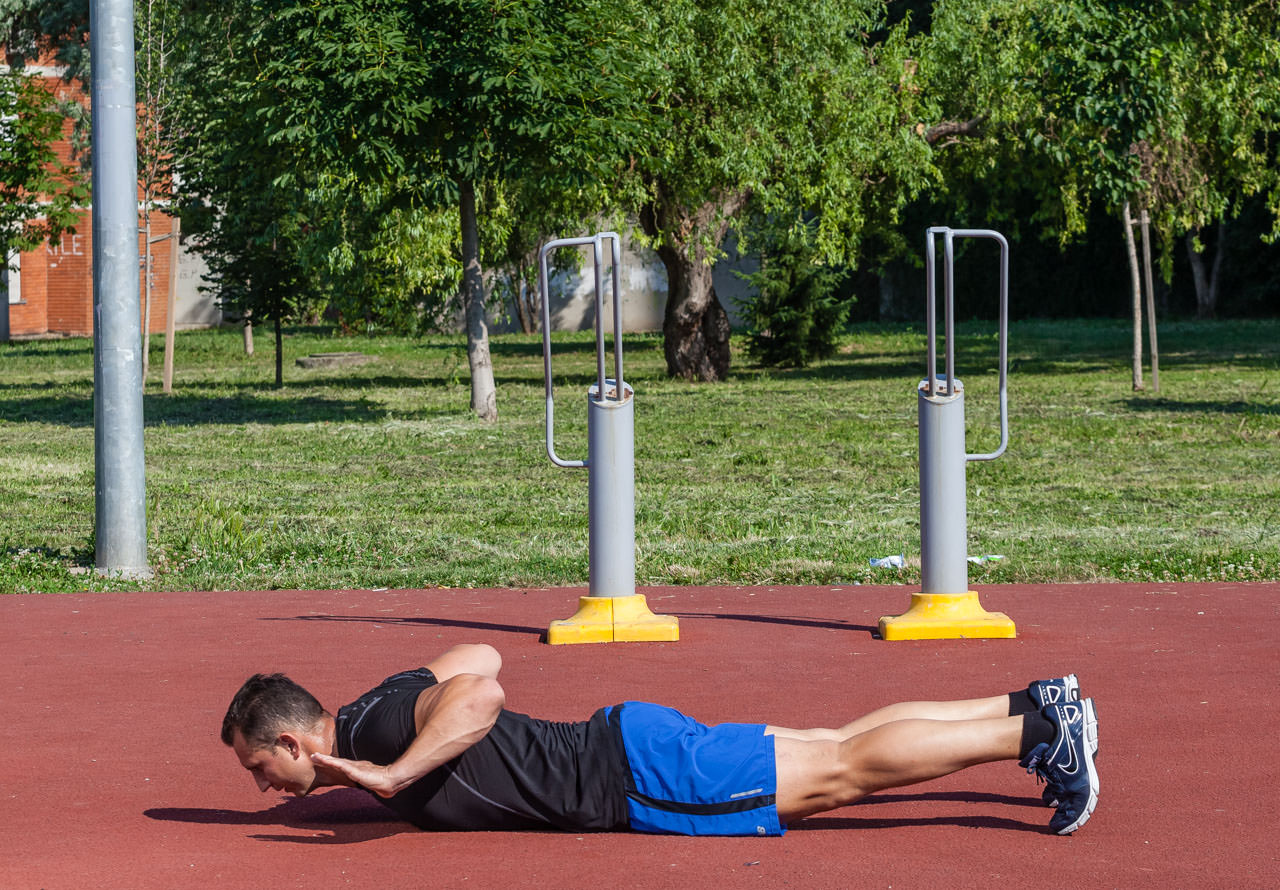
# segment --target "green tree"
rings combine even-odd
[[[757,293],[746,310],[750,326],[748,350],[752,357],[764,365],[803,367],[834,352],[837,339],[848,317],[852,305],[837,292],[847,271],[814,261],[809,226],[802,220],[788,226],[770,226],[760,245],[758,271],[746,277]]]
[[[456,212],[444,206],[402,206],[394,186],[365,184],[353,178],[312,189],[308,196],[315,206],[314,224],[300,246],[302,266],[315,270],[327,298],[328,311],[336,313],[344,329],[385,329],[414,334],[443,327],[455,305],[461,278]]]
[[[934,5],[929,33],[917,37],[922,95],[935,114],[973,121],[964,149],[938,160],[959,202],[981,181],[986,197],[1004,205],[987,208],[996,217],[1009,212],[1015,190],[1039,195],[1039,210],[1029,221],[1065,241],[1083,234],[1093,201],[1122,219],[1148,212],[1161,243],[1166,277],[1174,239],[1220,219],[1253,193],[1276,193],[1275,132],[1278,121],[1275,82],[1277,14],[1275,3],[1240,0],[1212,3],[1201,0],[1104,0],[952,0]],[[1133,384],[1142,387],[1140,309],[1135,295]],[[1140,291],[1135,249],[1130,235],[1132,291]]]
[[[88,54],[89,0],[0,0],[0,26],[3,30],[5,51],[11,66],[33,61],[51,53],[54,61],[68,68],[67,78],[85,79],[89,71]]]
[[[0,74],[0,245],[5,263],[11,253],[34,249],[46,240],[56,244],[63,232],[73,232],[79,209],[87,202],[88,193],[76,170],[59,159],[53,146],[62,135],[64,118],[51,95],[38,78],[28,76],[19,68]],[[0,310],[4,315],[3,333],[8,336],[8,298],[6,293]]]
[[[144,330],[143,375],[145,381],[149,366],[149,335],[152,304],[154,242],[171,238],[170,251],[171,262],[177,262],[179,249],[174,231],[153,236],[152,217],[155,208],[172,197],[175,169],[181,159],[183,133],[188,121],[183,112],[191,106],[186,94],[193,75],[187,69],[192,60],[192,47],[187,43],[179,0],[135,0],[137,128],[137,157],[139,186],[142,194],[144,299]],[[173,321],[171,317],[166,329],[164,391],[170,393],[173,349]],[[174,294],[169,293],[169,308],[172,315]]]
[[[260,79],[261,54],[270,50],[257,42],[257,32],[241,27],[249,16],[262,12],[260,3],[242,0],[199,9],[184,22],[193,43],[184,126],[178,143],[181,165],[184,228],[190,231],[208,264],[212,286],[223,306],[257,320],[271,320],[275,335],[275,383],[283,386],[283,323],[315,308],[320,298],[314,272],[303,266],[301,244],[314,225],[315,205],[309,198],[306,183],[293,173],[292,161],[271,144],[261,124],[264,108],[276,99]]]
[[[663,327],[668,373],[691,379],[722,380],[729,370],[729,324],[712,284],[711,267],[729,230],[741,230],[750,212],[789,219],[801,208],[816,221],[809,230],[816,259],[853,261],[867,221],[892,217],[904,198],[920,188],[928,175],[927,146],[902,118],[911,97],[900,89],[905,41],[895,32],[877,46],[869,38],[884,8],[880,0],[829,0],[800,4],[767,0],[636,0],[637,41],[647,50],[647,64],[636,81],[648,121],[630,162],[631,202],[667,271],[669,291]]]
[[[485,420],[497,420],[497,409],[485,309],[478,197],[487,184],[517,180],[552,193],[617,162],[613,144],[626,130],[605,113],[611,91],[618,91],[617,57],[608,52],[610,9],[594,0],[550,4],[529,0],[495,3],[484,0],[440,0],[418,4],[397,0],[355,0],[326,4],[264,0],[250,3],[252,18],[262,24],[250,42],[257,62],[254,90],[264,98],[255,117],[273,150],[292,163],[281,179],[306,183],[310,176],[336,183],[351,177],[382,187],[401,207],[453,205],[457,210],[473,410]]]

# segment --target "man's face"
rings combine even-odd
[[[260,791],[274,789],[288,792],[300,797],[306,796],[316,785],[316,772],[302,736],[289,733],[281,733],[275,745],[267,748],[255,748],[250,746],[238,730],[233,735],[233,749],[242,766],[251,772]]]

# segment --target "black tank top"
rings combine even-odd
[[[549,827],[572,831],[619,830],[627,827],[623,757],[601,711],[584,722],[560,723],[536,719],[503,709],[486,738],[391,798],[376,798],[406,820],[426,830],[517,830]],[[388,765],[400,756],[416,736],[414,710],[418,695],[437,681],[429,670],[422,668],[393,675],[352,703],[340,708],[336,718],[337,756]]]

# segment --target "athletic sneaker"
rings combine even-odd
[[[1092,699],[1079,702],[1066,702],[1048,706],[1042,713],[1055,726],[1056,734],[1052,742],[1038,744],[1020,763],[1030,773],[1037,773],[1053,791],[1057,801],[1055,814],[1050,822],[1050,829],[1061,835],[1073,833],[1089,819],[1096,806],[1099,793],[1099,782],[1093,755],[1098,733],[1096,713]]]
[[[1063,702],[1080,700],[1080,687],[1076,674],[1072,673],[1060,678],[1037,681],[1030,684],[1027,691],[1031,698],[1042,710],[1049,705]],[[1046,807],[1055,808],[1059,801],[1055,788],[1049,786],[1042,791],[1042,801]],[[1093,756],[1098,755],[1096,734],[1091,741]]]
[[[1070,701],[1079,701],[1081,697],[1077,676],[1073,673],[1060,678],[1032,682],[1028,688],[1028,693],[1040,710],[1050,705]]]

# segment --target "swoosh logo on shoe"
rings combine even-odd
[[[1062,772],[1074,776],[1082,766],[1073,741],[1073,728],[1083,721],[1083,708],[1073,703],[1059,705],[1059,712],[1062,716],[1063,743],[1067,749],[1068,757],[1066,761],[1058,766]]]

